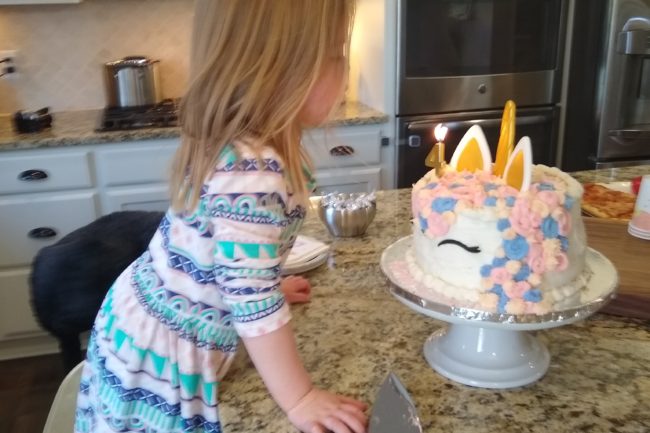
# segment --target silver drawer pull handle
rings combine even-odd
[[[342,146],[337,146],[331,149],[330,150],[330,154],[333,156],[346,156],[353,155],[355,152],[354,148],[350,146],[344,145],[340,145]]]
[[[45,171],[36,169],[27,170],[22,172],[18,175],[18,179],[22,181],[31,181],[44,180],[48,178],[48,174]]]
[[[28,236],[33,239],[45,239],[52,238],[57,236],[57,232],[53,229],[48,227],[39,227],[29,231]]]

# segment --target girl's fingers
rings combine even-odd
[[[364,413],[359,407],[346,403],[345,403],[340,406],[342,410],[343,410],[351,414],[359,419],[367,419],[366,415]]]
[[[350,404],[358,408],[363,411],[367,409],[367,404],[361,401],[345,396],[340,395],[342,396],[339,396],[340,400],[344,403]]]
[[[353,432],[358,433],[365,433],[365,416],[362,414],[353,414],[342,409],[336,412],[336,416],[350,428]]]
[[[326,433],[325,428],[322,426],[318,424],[316,424],[311,428],[310,433]]]
[[[352,433],[350,429],[346,426],[344,422],[332,416],[328,416],[323,420],[323,424],[326,428],[335,433]]]

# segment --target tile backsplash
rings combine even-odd
[[[17,63],[19,76],[9,79],[0,79],[0,113],[8,113],[21,109],[36,109],[49,105],[54,111],[73,110],[104,107],[106,103],[103,74],[103,63],[130,55],[141,55],[160,60],[160,78],[164,97],[182,96],[187,80],[193,0],[86,0],[80,4],[58,5],[0,6],[0,50],[18,50]]]

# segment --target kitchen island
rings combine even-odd
[[[450,381],[432,370],[423,357],[422,347],[426,338],[445,323],[417,314],[403,305],[390,295],[379,262],[382,251],[397,239],[410,234],[410,190],[379,191],[377,216],[365,235],[357,238],[332,239],[313,211],[310,213],[302,233],[330,243],[332,252],[328,263],[306,274],[313,286],[313,299],[309,304],[292,306],[293,321],[300,353],[317,386],[354,396],[371,404],[383,379],[391,370],[399,376],[416,404],[425,432],[501,433],[506,432],[585,432],[640,433],[650,431],[650,323],[642,320],[599,314],[576,324],[539,332],[538,336],[547,346],[551,355],[551,365],[545,377],[530,386],[508,390],[493,390],[473,388]],[[286,418],[270,397],[243,348],[221,386],[220,409],[224,432],[294,432]],[[646,166],[618,173],[619,177],[650,174],[650,167]],[[583,173],[580,181],[600,180],[601,172],[592,172],[592,177]]]

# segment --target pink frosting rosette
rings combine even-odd
[[[511,225],[517,233],[525,237],[532,235],[537,231],[541,223],[541,217],[531,210],[528,200],[520,198],[515,203],[513,207],[509,218]]]
[[[445,217],[439,213],[433,212],[427,217],[427,232],[436,237],[443,236],[448,232],[450,227]]]

